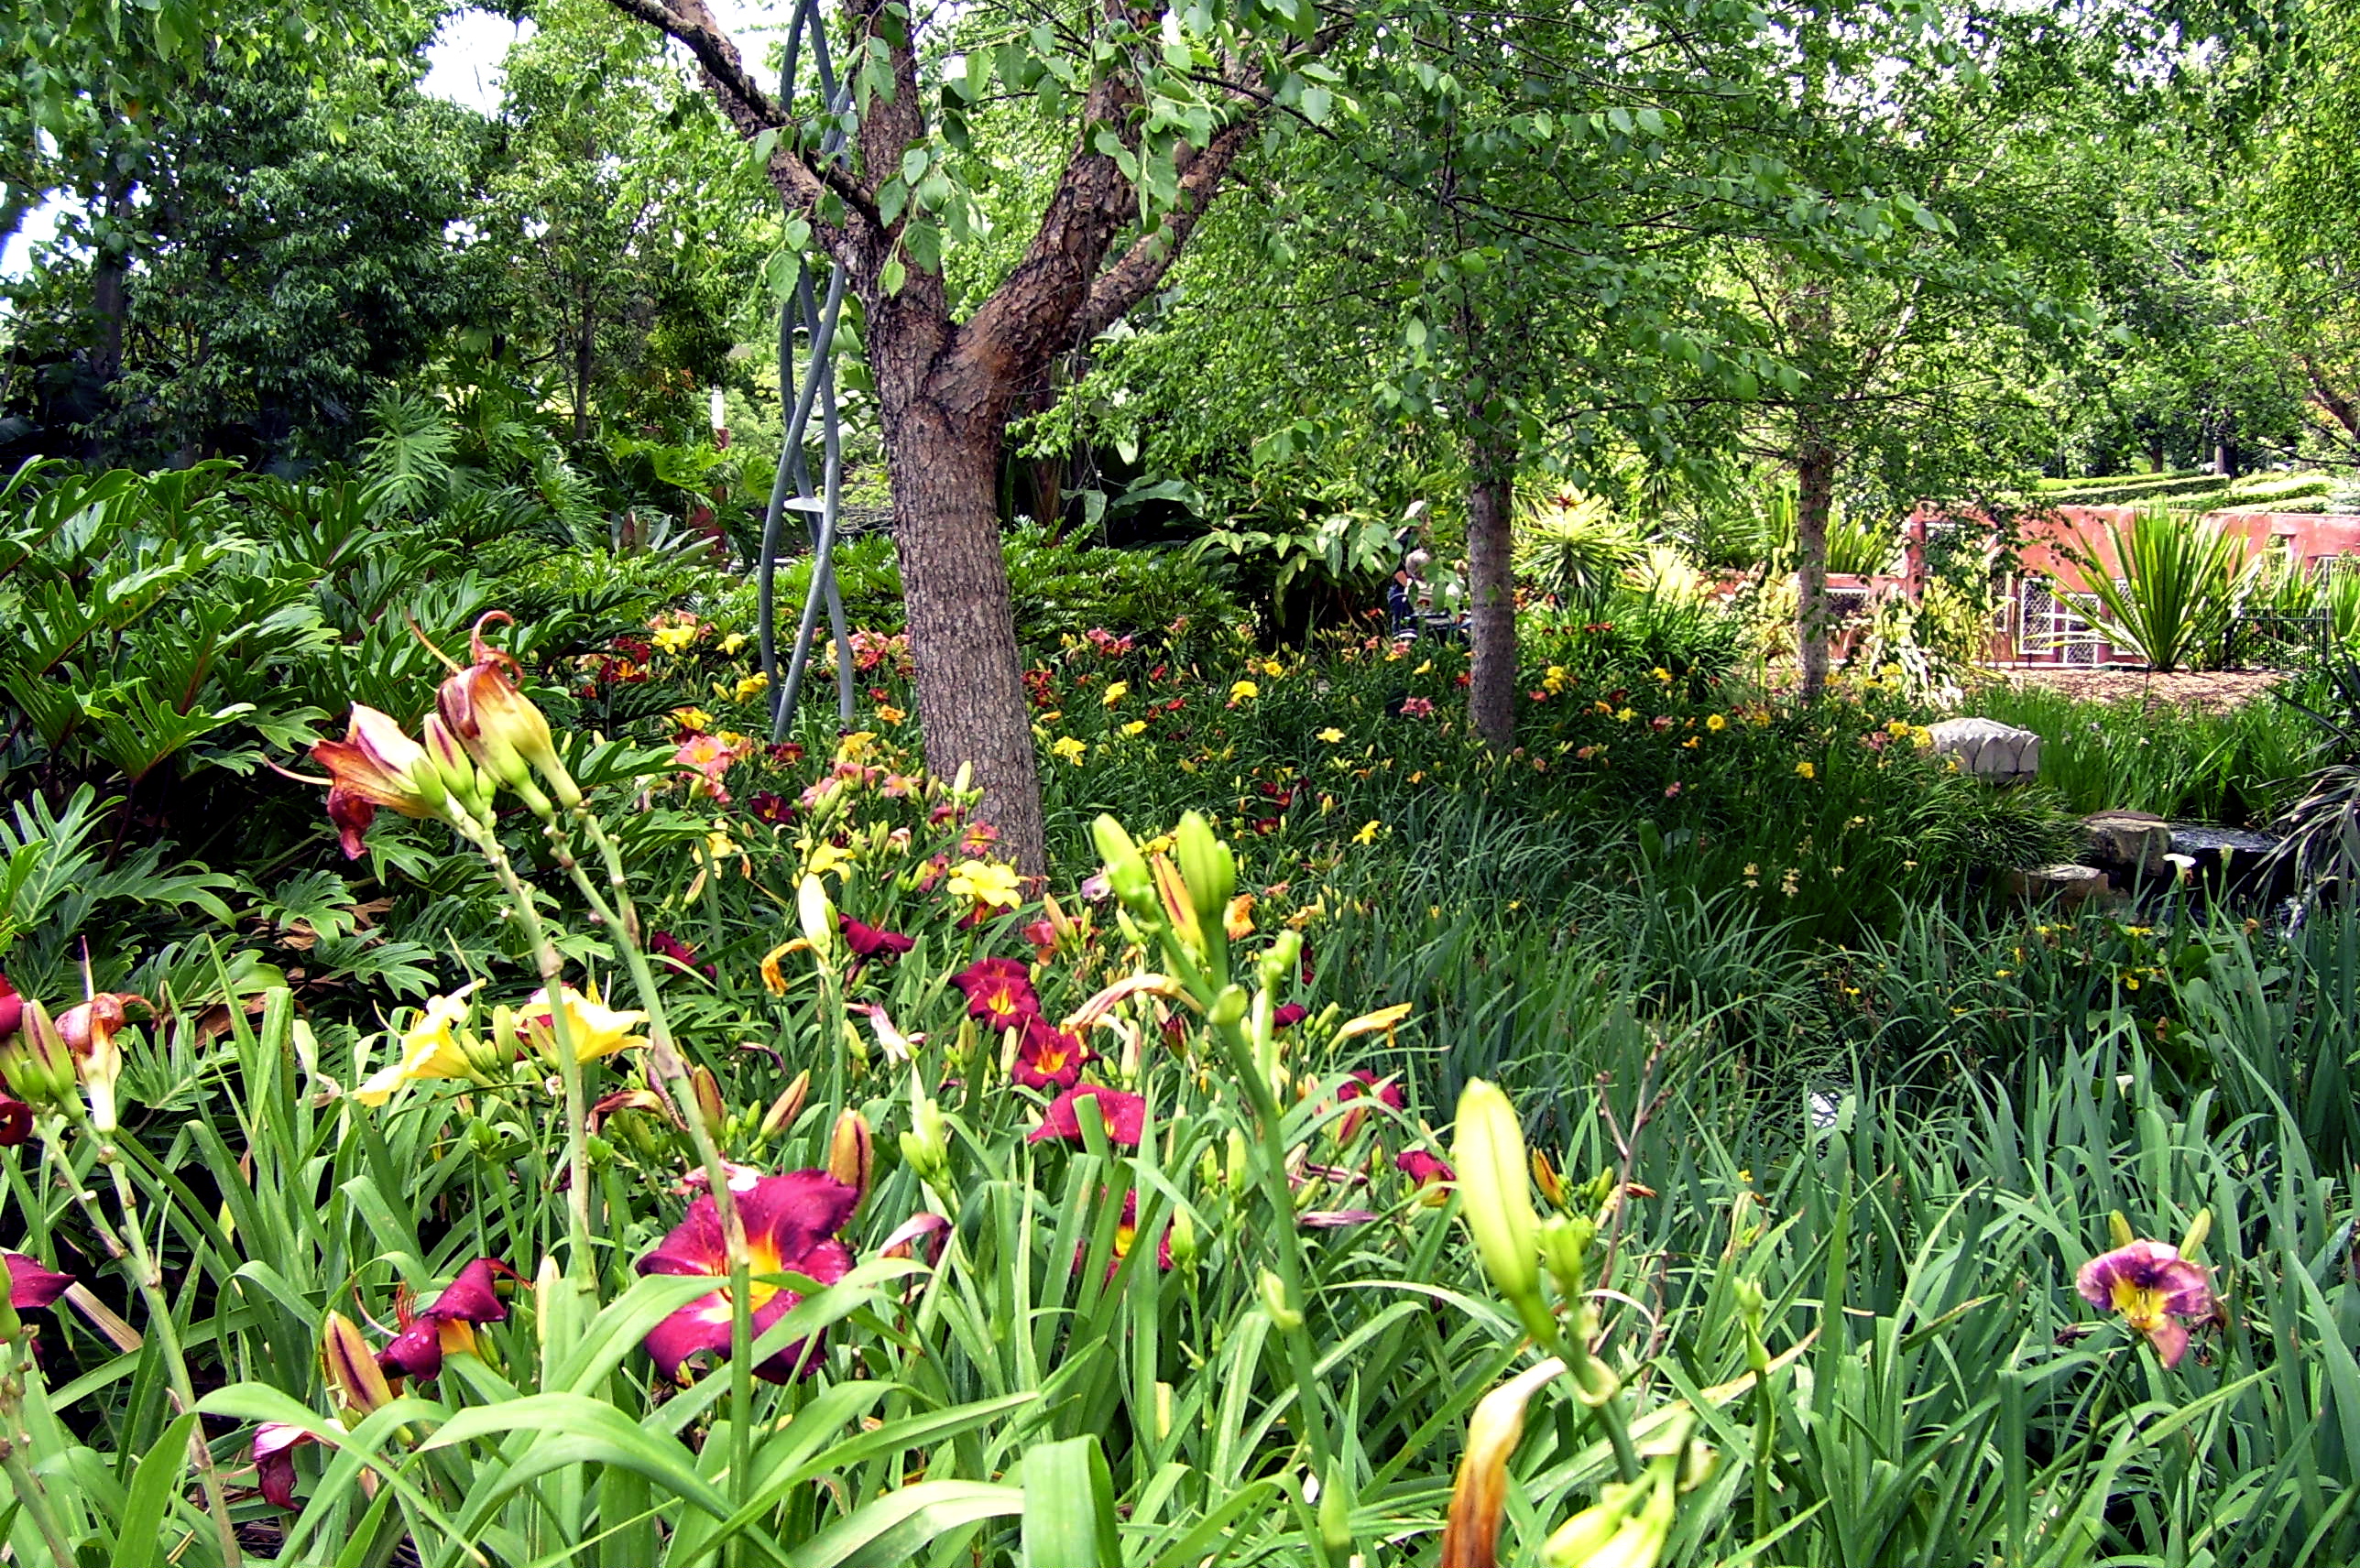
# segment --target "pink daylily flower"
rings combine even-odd
[[[2136,1239],[2086,1262],[2077,1274],[2077,1291],[2092,1306],[2119,1312],[2129,1328],[2147,1338],[2167,1368],[2176,1368],[2189,1347],[2189,1335],[2182,1320],[2209,1316],[2214,1309],[2206,1270],[2165,1243]]]
[[[786,1272],[802,1274],[824,1285],[837,1282],[854,1267],[852,1254],[836,1236],[858,1204],[858,1192],[816,1169],[762,1178],[735,1199],[746,1234],[754,1278],[748,1289],[753,1329],[756,1337],[801,1302],[800,1293],[760,1278]],[[686,1361],[703,1352],[726,1355],[731,1344],[732,1305],[727,1286],[729,1266],[717,1211],[709,1193],[691,1202],[683,1221],[637,1266],[642,1274],[715,1278],[722,1286],[670,1314],[647,1334],[644,1346],[666,1375],[678,1378]],[[797,1341],[761,1362],[754,1371],[767,1381],[784,1382],[794,1377],[809,1341]]]

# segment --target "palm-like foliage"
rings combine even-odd
[[[2191,517],[2167,510],[2144,508],[2135,513],[2128,528],[2117,524],[2109,529],[2111,547],[2123,576],[2118,582],[2099,570],[2089,572],[2089,593],[2097,605],[2101,628],[2110,641],[2133,649],[2156,670],[2169,671],[2190,664],[2217,664],[2231,621],[2257,569],[2246,560],[2242,539],[2202,525]]]
[[[1517,574],[1543,593],[1556,595],[1566,604],[1588,606],[1602,603],[1624,574],[1643,561],[1645,552],[1635,532],[1615,515],[1610,504],[1597,497],[1557,497],[1535,508],[1518,523],[1514,554]]]

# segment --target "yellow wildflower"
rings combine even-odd
[[[834,873],[842,879],[854,862],[852,856],[843,848],[830,842],[822,842],[812,850],[802,869],[804,877],[820,877]]]
[[[1354,834],[1355,841],[1361,845],[1372,844],[1382,830],[1381,821],[1371,820]]]
[[[1230,689],[1230,701],[1236,702],[1253,699],[1259,695],[1259,687],[1254,681],[1244,680],[1235,681]]]
[[[1619,722],[1630,723],[1635,716],[1634,710],[1626,706],[1617,711],[1612,716]]]
[[[769,676],[763,671],[755,671],[741,679],[736,684],[733,694],[737,701],[745,702],[766,691],[770,685]]]
[[[692,733],[701,733],[708,729],[712,723],[712,714],[699,707],[688,706],[672,710],[670,716],[677,727]]]
[[[654,631],[651,641],[656,649],[668,654],[676,654],[685,651],[696,638],[698,627],[692,624],[667,626]]]
[[[838,760],[856,763],[865,759],[877,737],[875,732],[862,730],[853,732],[841,737],[836,751]]]
[[[1261,669],[1263,674],[1272,679],[1281,678],[1284,673],[1284,665],[1274,658],[1262,662]]]
[[[1430,672],[1434,667],[1433,661],[1429,657],[1413,670],[1413,675],[1423,675]]]
[[[722,638],[718,646],[721,652],[726,656],[733,657],[744,648],[749,640],[748,635],[743,633],[731,633]]]
[[[1116,705],[1128,692],[1130,689],[1127,681],[1117,681],[1109,684],[1102,695],[1102,706],[1110,708]]]
[[[1076,766],[1080,765],[1087,750],[1087,744],[1073,736],[1064,736],[1054,742],[1050,749],[1057,757]]]
[[[1549,666],[1544,674],[1543,686],[1548,692],[1555,693],[1562,691],[1570,682],[1570,673],[1564,666]]]
[[[585,991],[561,985],[559,1006],[563,1009],[566,1039],[576,1061],[585,1062],[648,1043],[645,1039],[632,1032],[648,1020],[644,1011],[613,1009],[605,1006],[595,985],[585,982]],[[557,1042],[556,1024],[545,987],[535,992],[514,1020],[518,1034],[540,1055],[553,1062]],[[506,1034],[499,1022],[508,1010],[496,1008],[496,1034]]]
[[[1673,679],[1671,672],[1663,667],[1655,667],[1651,671],[1651,675],[1661,683],[1669,684]]]
[[[1806,779],[1812,779],[1816,778],[1816,767],[1811,761],[1798,762],[1796,768],[1797,775]]]
[[[972,898],[978,903],[998,908],[1014,909],[1021,902],[1019,876],[1011,866],[997,862],[967,860],[952,870],[945,886],[953,895]]]
[[[1316,738],[1325,743],[1332,745],[1342,741],[1345,737],[1344,732],[1333,725],[1317,732]]]
[[[1710,731],[1717,733],[1726,728],[1727,721],[1722,714],[1717,713],[1708,716],[1705,722],[1706,728]]]
[[[1147,727],[1146,722],[1142,720],[1133,720],[1122,725],[1122,733],[1127,735],[1135,736],[1144,733]]]
[[[904,711],[890,704],[880,704],[876,710],[876,716],[880,723],[890,724],[899,724],[906,716]]]

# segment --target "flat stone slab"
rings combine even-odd
[[[2168,858],[2175,849],[2174,830],[2164,818],[2149,813],[2121,811],[2094,813],[2083,819],[2081,825],[2089,840],[2089,859],[2105,870],[2140,877],[2162,877],[2169,871]]]
[[[2016,895],[2038,901],[2053,898],[2070,908],[2110,892],[2112,884],[2108,874],[2101,868],[2076,863],[2055,863],[2010,873],[2010,887]]]
[[[1955,757],[1961,768],[1995,784],[2027,782],[2038,778],[2042,740],[2038,734],[1982,717],[1960,717],[1941,720],[1928,728],[1933,752]]]

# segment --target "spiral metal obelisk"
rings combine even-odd
[[[846,286],[844,264],[832,264],[824,294],[815,286],[810,261],[799,259],[796,287],[781,307],[778,360],[780,395],[786,416],[781,449],[764,519],[758,579],[760,662],[772,695],[771,740],[784,738],[806,670],[821,607],[825,604],[835,641],[839,723],[849,728],[855,716],[853,675],[845,612],[831,564],[841,509],[842,445],[833,354]],[[833,121],[821,144],[821,157],[849,163],[847,126],[852,109],[851,83],[837,81],[816,0],[799,0],[784,58],[779,102],[792,104],[806,40],[821,101],[828,105]],[[813,568],[783,680],[778,667],[775,581],[785,512],[800,514],[813,547]],[[813,413],[819,416],[822,456],[818,486],[814,485],[805,444]],[[797,338],[804,343],[803,373],[797,376]]]

